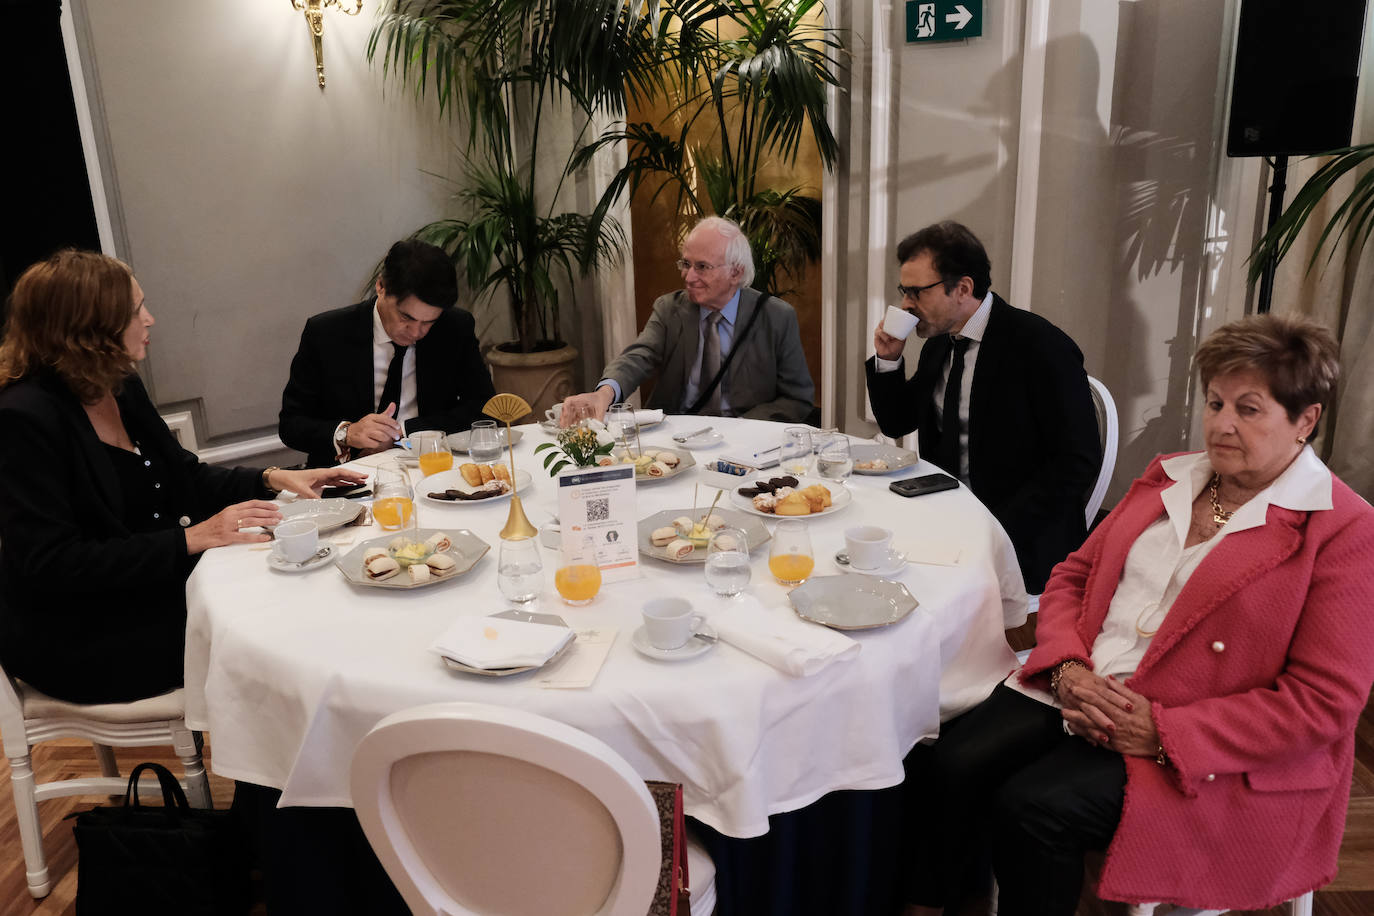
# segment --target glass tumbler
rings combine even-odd
[[[426,477],[453,468],[453,457],[444,432],[436,430],[427,430],[411,434],[410,439],[418,460],[422,475]]]
[[[517,605],[524,606],[535,600],[542,589],[543,579],[543,565],[538,541],[534,538],[501,539],[498,560],[498,587],[503,596]]]
[[[853,464],[848,437],[842,434],[834,434],[823,442],[817,457],[817,473],[823,479],[836,481],[843,485],[852,473]]]
[[[601,575],[596,555],[595,545],[591,536],[586,534],[569,534],[564,536],[559,567],[555,574],[555,587],[564,601],[571,605],[586,605],[597,595],[601,584]]]
[[[372,509],[374,519],[384,530],[393,531],[410,527],[414,517],[413,491],[410,485],[408,472],[396,462],[389,462],[377,467],[374,476],[374,498]]]
[[[783,472],[800,478],[810,474],[813,448],[811,433],[809,429],[802,427],[787,427],[784,432],[785,436],[780,453],[780,465]]]
[[[490,464],[500,458],[503,446],[501,435],[494,420],[478,420],[473,423],[469,433],[468,446],[469,455],[475,464]]]
[[[770,549],[769,570],[781,584],[795,586],[806,580],[811,575],[815,564],[813,551],[806,525],[801,520],[780,521],[774,530]]]
[[[712,534],[707,550],[704,578],[717,594],[732,597],[742,592],[748,585],[751,574],[747,536],[741,528],[723,527]]]

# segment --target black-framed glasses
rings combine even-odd
[[[706,275],[722,266],[700,261],[689,261],[685,259],[679,259],[674,263],[680,271],[685,273],[694,268],[698,274]]]
[[[922,286],[907,286],[900,284],[897,285],[897,290],[900,296],[904,299],[909,299],[913,301],[918,301],[922,292],[943,284],[945,280],[941,279],[929,284]]]

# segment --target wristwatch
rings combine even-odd
[[[347,433],[352,421],[344,421],[339,424],[334,433],[333,440],[336,454],[341,457],[346,456],[349,452],[349,447],[347,443]]]

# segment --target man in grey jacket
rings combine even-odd
[[[565,427],[589,416],[602,420],[609,405],[623,401],[656,371],[659,377],[644,406],[672,412],[801,422],[811,413],[814,389],[800,339],[796,314],[791,305],[747,287],[755,275],[749,243],[737,223],[718,217],[706,217],[694,227],[683,244],[679,264],[685,288],[660,297],[638,339],[606,367],[595,390],[566,398],[559,421]]]

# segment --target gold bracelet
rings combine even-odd
[[[278,466],[267,467],[262,473],[261,478],[262,485],[265,489],[271,492],[274,496],[282,492],[270,484],[269,479],[272,472],[280,470]]]
[[[1068,659],[1057,665],[1051,674],[1050,683],[1050,689],[1055,698],[1059,700],[1059,694],[1058,690],[1060,682],[1064,673],[1068,668],[1076,666],[1087,669],[1087,665],[1083,661],[1076,659]]]

